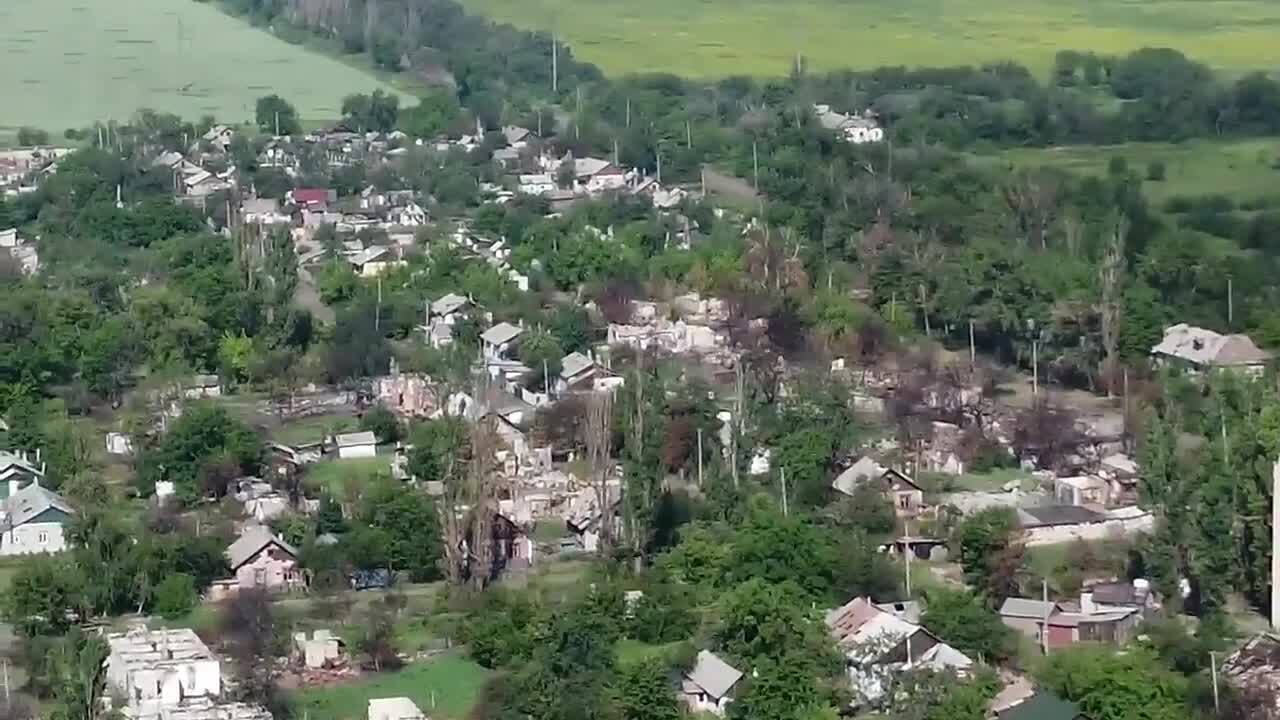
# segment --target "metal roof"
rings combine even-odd
[[[1043,620],[1049,617],[1057,608],[1057,603],[1023,598],[1006,598],[999,611],[999,615],[1007,617],[1030,618]]]
[[[509,323],[502,322],[486,330],[481,336],[482,341],[494,345],[500,345],[512,341],[522,333],[522,329]]]
[[[227,548],[226,555],[233,571],[250,560],[265,548],[271,545],[275,545],[289,554],[296,557],[298,551],[283,540],[265,528],[258,526],[250,526],[244,530],[240,537]]]
[[[376,435],[371,431],[364,431],[360,432],[339,434],[334,438],[338,447],[349,447],[367,445],[376,445]]]
[[[706,650],[701,650],[698,654],[695,666],[687,673],[686,678],[704,691],[710,696],[717,699],[725,697],[737,682],[743,677],[743,673],[729,665],[715,654]]]

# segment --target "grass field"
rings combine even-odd
[[[770,0],[658,0],[642,3],[618,0],[462,0],[468,8],[519,26],[556,31],[582,57],[615,74],[660,71],[697,76],[720,76],[733,74],[786,75],[800,52],[815,69],[862,68],[896,64],[938,66],[1014,58],[1040,72],[1046,72],[1059,48],[1122,53],[1145,46],[1173,47],[1223,70],[1267,69],[1280,62],[1280,43],[1275,42],[1275,29],[1280,20],[1280,4],[1270,0],[1221,0],[1213,3],[1172,0],[796,0],[781,3]]]
[[[481,690],[491,672],[458,654],[446,654],[425,662],[411,664],[399,672],[374,675],[352,683],[298,691],[291,694],[295,717],[307,717],[311,720],[345,720],[363,717],[367,714],[367,703],[370,698],[406,696],[413,700],[427,717],[459,720],[466,717],[477,701]]]
[[[177,0],[5,0],[0,6],[0,92],[7,100],[0,109],[0,131],[27,124],[57,132],[110,119],[124,120],[143,107],[172,112],[193,120],[209,114],[224,122],[241,123],[252,120],[256,98],[277,92],[296,105],[304,121],[323,121],[337,118],[343,95],[386,87],[369,75],[338,60],[285,42],[219,11],[212,3]]]
[[[332,497],[343,498],[347,484],[361,485],[367,483],[379,474],[391,476],[390,456],[379,456],[374,458],[336,459],[323,461],[307,467],[305,481],[310,488],[327,491]]]
[[[1088,146],[1007,151],[997,157],[983,158],[979,161],[1006,164],[1021,167],[1055,166],[1080,174],[1105,175],[1112,157],[1125,157],[1130,168],[1145,177],[1148,165],[1155,160],[1163,161],[1167,169],[1165,181],[1144,183],[1145,192],[1152,201],[1158,203],[1177,195],[1194,196],[1212,194],[1225,194],[1239,200],[1275,195],[1280,177],[1280,169],[1274,167],[1280,157],[1280,138],[1223,141],[1202,140],[1178,144],[1158,143],[1134,143],[1112,146]]]

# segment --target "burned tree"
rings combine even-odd
[[[1015,453],[1020,460],[1034,459],[1039,466],[1046,468],[1059,468],[1084,440],[1076,424],[1076,415],[1073,411],[1055,404],[1042,396],[1030,407],[1020,412],[1017,417],[1017,424],[1012,441]]]
[[[602,548],[610,548],[614,542],[613,515],[609,479],[613,463],[611,455],[613,424],[613,397],[607,393],[594,393],[587,402],[587,412],[584,427],[584,443],[586,448],[587,470],[590,485],[593,489],[597,508],[600,513],[600,542]],[[637,431],[643,435],[643,422]]]

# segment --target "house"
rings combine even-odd
[[[406,263],[397,257],[388,247],[380,246],[373,246],[348,256],[348,261],[356,273],[363,277],[375,277],[384,273],[393,268],[402,266]]]
[[[247,224],[272,225],[286,225],[291,224],[292,220],[290,216],[282,212],[278,200],[270,198],[258,198],[244,201],[241,205],[241,221]]]
[[[573,160],[575,180],[575,189],[592,195],[612,190],[620,190],[625,188],[627,181],[625,172],[610,161],[596,158],[587,157]]]
[[[211,374],[199,374],[191,377],[189,381],[183,386],[183,396],[188,399],[199,399],[220,397],[223,393],[223,389],[219,376]]]
[[[105,440],[106,450],[108,454],[125,456],[133,454],[133,442],[129,435],[116,431],[110,431],[106,433]]]
[[[1041,645],[1050,617],[1060,612],[1060,606],[1055,602],[1011,597],[1004,600],[998,613],[1003,624],[1034,641],[1037,646]]]
[[[328,629],[315,629],[310,638],[306,632],[294,632],[293,637],[293,647],[294,655],[302,661],[303,665],[309,668],[321,668],[328,664],[334,663],[340,659],[342,641]]]
[[[703,712],[724,717],[728,706],[731,702],[734,689],[743,677],[743,673],[730,665],[710,651],[700,650],[693,668],[686,672],[681,682],[680,699],[694,712]]]
[[[539,196],[549,195],[557,190],[557,185],[554,177],[550,174],[523,174],[518,176],[517,192],[524,195]]]
[[[1062,699],[1055,695],[1044,691],[1039,691],[1025,700],[997,712],[996,716],[997,720],[1092,720],[1083,713],[1077,705]]]
[[[233,129],[224,125],[215,125],[202,136],[202,140],[211,144],[220,150],[224,151],[230,146],[235,134]]]
[[[393,209],[389,216],[389,222],[394,225],[405,228],[415,228],[427,224],[429,217],[427,211],[415,202],[410,201],[404,205]]]
[[[305,580],[297,559],[297,550],[262,526],[251,525],[246,528],[238,539],[229,546],[225,554],[234,577],[235,588],[241,590],[256,588],[271,590],[292,590],[305,587]]]
[[[215,699],[221,695],[223,689],[220,661],[190,628],[150,630],[145,627],[107,635],[108,655],[105,663],[106,684],[112,695],[125,699],[125,715],[132,718],[152,716],[181,707],[195,699]]]
[[[1208,330],[1181,323],[1166,328],[1161,342],[1152,348],[1151,355],[1156,366],[1172,368],[1191,374],[1199,374],[1214,370],[1229,370],[1238,371],[1252,377],[1260,377],[1271,358],[1270,354],[1258,348],[1246,334],[1224,335]]]
[[[291,205],[315,212],[323,212],[327,210],[329,203],[336,201],[336,191],[319,188],[297,188],[286,193],[286,202]]]
[[[868,456],[864,456],[836,477],[832,484],[833,488],[842,494],[852,497],[861,484],[872,481],[892,503],[896,514],[900,517],[916,517],[924,507],[923,489],[904,473],[895,469],[885,469]]]
[[[821,104],[814,104],[814,114],[820,125],[826,129],[837,132],[844,141],[856,144],[876,143],[885,140],[885,134],[872,112],[868,110],[861,116],[848,115],[833,111],[829,105]]]
[[[471,301],[467,297],[452,293],[448,293],[430,304],[430,313],[433,318],[439,318],[451,325],[455,323],[462,313],[470,307]]]
[[[205,170],[201,170],[185,176],[182,180],[183,188],[186,195],[195,198],[204,198],[215,193],[231,188],[234,184],[232,180],[234,173],[233,169],[221,174],[215,174]]]
[[[376,456],[377,439],[372,431],[338,434],[335,439],[339,459],[364,458],[371,458]]]
[[[500,148],[493,151],[492,158],[495,162],[506,168],[511,168],[518,164],[520,160],[520,151],[514,148]]]
[[[268,463],[277,475],[286,476],[296,474],[303,466],[320,461],[323,455],[323,440],[293,446],[276,442],[267,443]]]
[[[1160,608],[1159,599],[1146,579],[1137,578],[1126,582],[1108,582],[1091,584],[1082,590],[1080,598],[1081,611],[1087,614],[1132,610],[1148,615],[1152,614]]]
[[[597,366],[593,358],[576,351],[561,359],[561,369],[557,383],[557,393],[563,393],[574,387],[579,387],[588,382],[594,377]]]
[[[368,703],[367,720],[427,720],[425,716],[412,700],[406,697],[392,697],[388,698],[369,698]]]
[[[515,340],[523,333],[522,328],[505,322],[501,322],[491,327],[480,335],[484,357],[494,360],[502,359],[513,349]]]
[[[16,227],[7,229],[0,230],[0,248],[13,248],[22,244],[22,241],[18,235]]]
[[[20,489],[32,483],[38,483],[45,477],[45,464],[41,459],[39,449],[33,456],[29,455],[24,451],[15,452],[7,451],[0,451],[0,497],[8,497],[14,494]]]
[[[298,161],[296,155],[284,141],[277,138],[270,141],[266,144],[258,157],[259,168],[283,168],[287,171],[292,170],[298,166]]]
[[[501,127],[501,131],[506,141],[508,146],[516,150],[521,150],[528,146],[529,142],[537,139],[537,135],[531,130],[522,127],[509,125]]]
[[[906,619],[906,607],[902,613],[886,611],[866,598],[854,598],[843,606],[829,611],[824,620],[838,650],[844,654],[849,680],[856,697],[855,705],[873,704],[885,695],[895,674],[918,669],[922,669],[966,675],[974,665],[973,660],[916,623]]]
[[[4,499],[0,507],[0,556],[6,556],[56,552],[66,549],[67,542],[64,531],[75,515],[75,509],[62,497],[34,482]]]
[[[1109,484],[1101,478],[1089,476],[1079,476],[1075,477],[1055,478],[1055,496],[1058,502],[1064,505],[1081,506],[1085,505],[1106,506],[1109,501]]]

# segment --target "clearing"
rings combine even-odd
[[[0,8],[0,94],[11,99],[0,113],[0,132],[25,125],[60,132],[70,127],[86,127],[97,121],[130,118],[140,107],[175,113],[192,121],[209,114],[226,123],[252,122],[256,98],[277,92],[296,106],[302,119],[310,124],[338,118],[342,96],[377,89],[396,92],[367,73],[331,57],[286,42],[219,11],[214,4],[182,0],[87,0],[5,0]]]
[[[290,692],[295,717],[307,716],[311,720],[340,720],[363,717],[367,714],[367,703],[370,698],[405,696],[411,698],[428,717],[456,720],[467,717],[479,698],[480,692],[492,672],[457,653],[448,653],[426,661],[411,663],[398,672],[374,674],[353,682]]]
[[[640,3],[617,0],[462,0],[467,8],[522,27],[553,31],[569,43],[577,55],[595,63],[608,73],[670,72],[686,76],[711,77],[739,74],[782,76],[790,72],[799,53],[813,69],[867,68],[886,65],[940,66],[1015,59],[1045,76],[1060,48],[1118,55],[1144,46],[1173,47],[1216,68],[1232,72],[1268,68],[1280,61],[1280,43],[1275,43],[1274,26],[1280,19],[1280,3],[1264,0],[1189,3],[1172,0],[1069,0],[1061,3],[1048,0],[876,0],[857,2],[846,0],[742,0],[735,2],[668,0]]]
[[[1165,164],[1165,181],[1144,181],[1144,190],[1150,200],[1158,206],[1173,196],[1228,195],[1240,202],[1276,194],[1276,184],[1280,179],[1280,138],[1239,140],[1200,140],[1181,143],[1132,143],[1108,146],[1079,146],[1039,149],[1023,149],[1007,151],[991,158],[981,158],[980,162],[1001,162],[1017,167],[1053,166],[1083,175],[1105,176],[1112,157],[1124,157],[1130,169],[1145,177],[1150,163],[1159,161]]]

